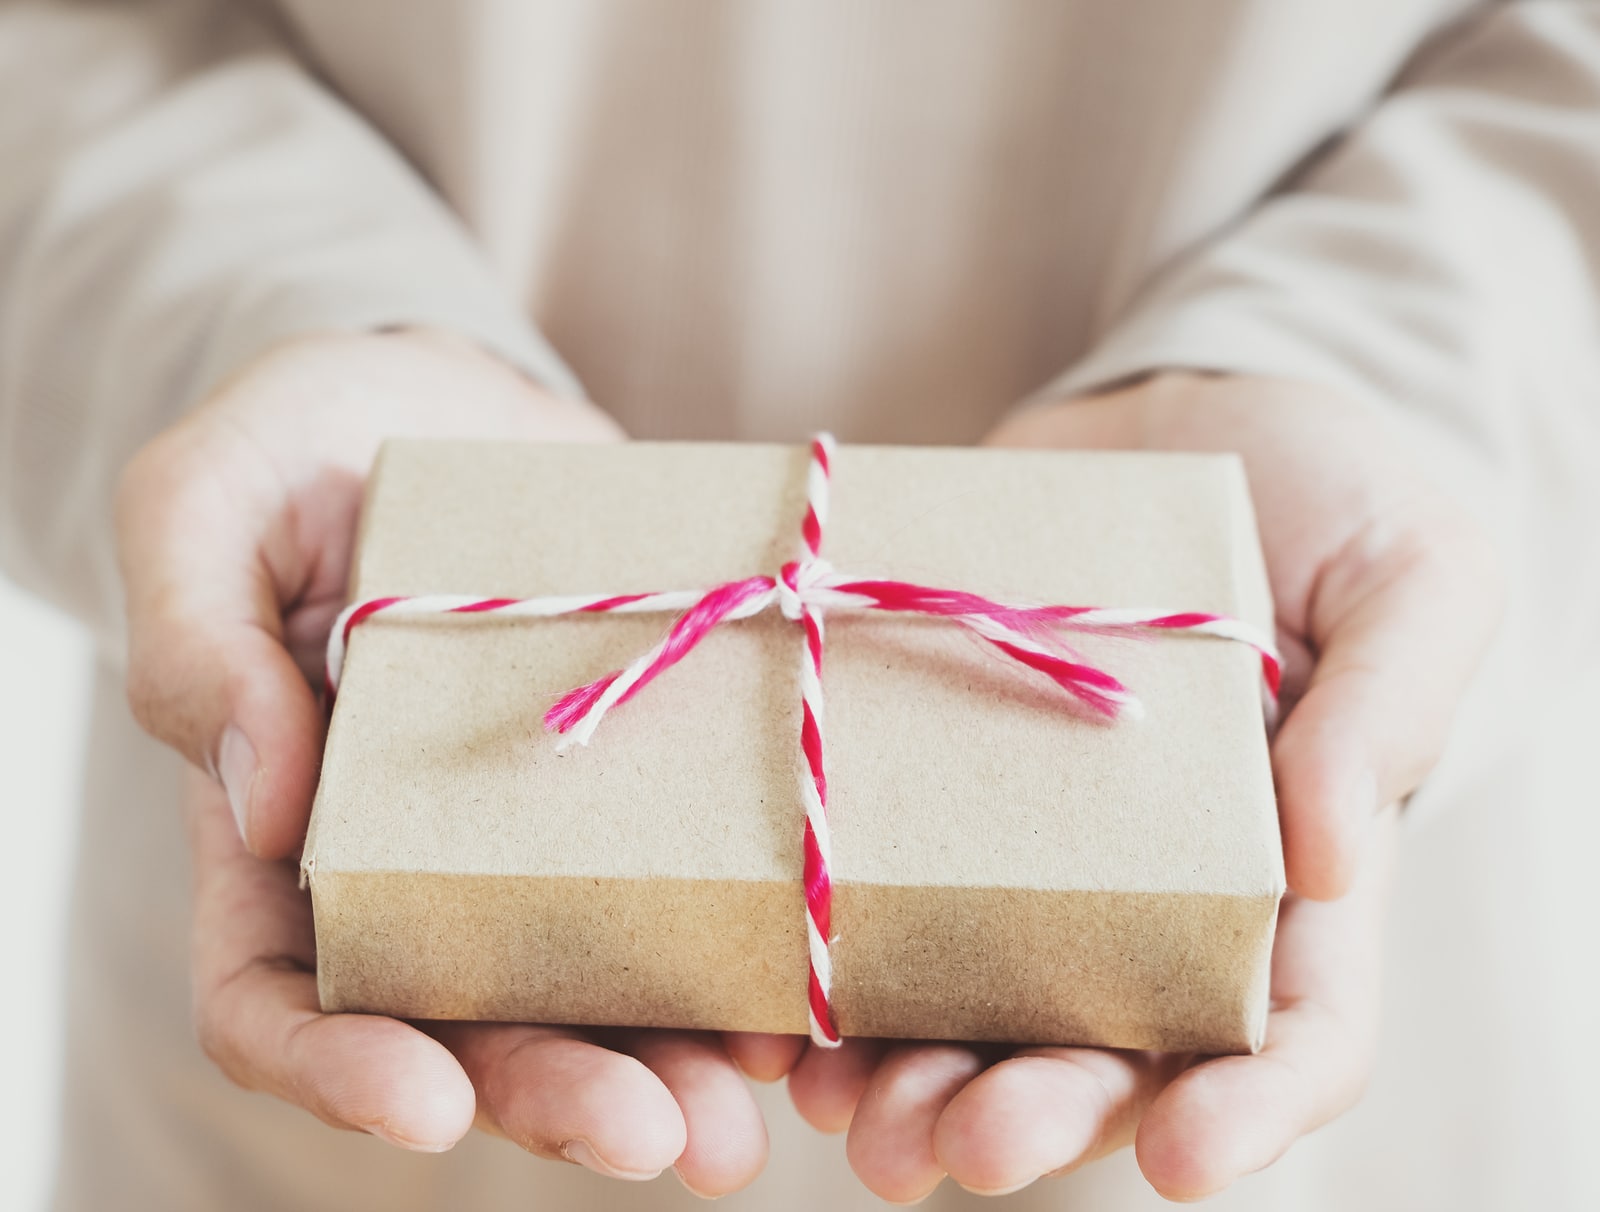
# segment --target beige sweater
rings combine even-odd
[[[107,518],[115,474],[130,452],[251,355],[297,331],[420,322],[465,332],[562,392],[585,391],[639,436],[791,437],[827,425],[847,440],[967,442],[1032,393],[1076,391],[1175,364],[1276,374],[1334,385],[1395,417],[1425,468],[1484,514],[1504,539],[1517,584],[1511,624],[1429,796],[1446,811],[1414,839],[1396,923],[1393,1008],[1376,1090],[1357,1112],[1221,1202],[1240,1209],[1600,1207],[1594,1171],[1575,1160],[1600,1127],[1581,1091],[1600,1071],[1556,1045],[1594,1034],[1581,855],[1596,821],[1593,779],[1552,721],[1592,709],[1600,575],[1600,5],[1552,0],[1475,9],[1442,0],[821,0],[285,0],[275,5],[210,0],[16,1],[0,7],[0,565],[94,626],[105,654],[76,918],[64,1207],[491,1207],[544,1189],[550,1206],[671,1207],[671,1181],[627,1192],[479,1140],[442,1159],[404,1158],[223,1086],[188,1043],[184,1021],[182,856],[172,811],[175,763],[133,732],[116,691],[118,593]],[[774,1169],[735,1207],[866,1206],[838,1149],[776,1112]],[[1150,1200],[1125,1157],[1014,1198],[1016,1206],[1138,1207]]]

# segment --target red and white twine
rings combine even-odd
[[[809,1008],[812,1041],[829,1048],[840,1043],[831,1001],[831,851],[824,758],[822,674],[825,611],[872,610],[943,618],[967,629],[1005,656],[1045,676],[1089,711],[1108,720],[1141,714],[1139,701],[1112,675],[1079,659],[1064,642],[1062,632],[1136,633],[1142,631],[1181,631],[1244,643],[1259,653],[1267,695],[1277,695],[1281,665],[1270,637],[1240,619],[1204,612],[1006,604],[969,593],[889,580],[856,578],[837,573],[820,554],[828,515],[833,437],[822,433],[812,440],[800,555],[774,577],[759,575],[701,590],[517,599],[454,595],[388,596],[354,602],[340,614],[330,634],[326,666],[326,693],[330,707],[339,682],[350,632],[371,617],[402,618],[449,614],[541,618],[587,613],[679,613],[662,640],[626,667],[564,694],[544,715],[545,728],[562,735],[558,747],[588,744],[603,717],[685,656],[720,624],[757,615],[773,605],[802,628],[804,643],[800,670],[803,831],[803,879],[809,942]]]

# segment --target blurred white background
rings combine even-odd
[[[61,1047],[62,971],[68,880],[75,829],[89,673],[88,641],[71,622],[0,579],[0,800],[9,828],[8,854],[0,890],[0,921],[10,922],[6,985],[0,997],[0,1038],[5,1040],[4,1118],[0,1130],[0,1210],[27,1212],[44,1206],[53,1165],[57,1110],[56,1079]]]

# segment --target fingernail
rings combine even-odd
[[[382,1125],[373,1124],[363,1127],[367,1133],[392,1145],[409,1151],[428,1153],[440,1153],[450,1150],[456,1142],[447,1142],[443,1143],[414,1141],[395,1134]]]
[[[584,1139],[576,1138],[561,1144],[560,1153],[568,1160],[603,1176],[630,1181],[647,1181],[655,1178],[661,1173],[659,1169],[653,1172],[621,1170],[604,1161]]]
[[[242,839],[248,837],[247,828],[251,807],[251,801],[258,770],[256,753],[248,738],[236,725],[229,725],[223,735],[218,752],[218,770]]]
[[[697,1189],[685,1178],[682,1172],[678,1167],[674,1166],[674,1173],[685,1189],[698,1198],[705,1200],[714,1200],[720,1198],[720,1195],[714,1195]]]
[[[959,1184],[963,1190],[975,1195],[988,1198],[1003,1196],[1017,1192],[1037,1181],[1042,1175],[1009,1186],[994,1188],[982,1188]]]
[[[937,1186],[922,1194],[903,1200],[890,1199],[886,1197],[879,1197],[884,1203],[900,1207],[913,1207],[918,1206],[927,1201]]]

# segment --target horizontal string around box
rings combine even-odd
[[[687,655],[720,624],[757,615],[774,606],[802,629],[804,644],[800,665],[804,886],[809,946],[808,1000],[812,1040],[824,1048],[841,1042],[831,1000],[831,853],[824,754],[822,674],[825,612],[880,611],[945,619],[967,630],[1004,656],[1045,677],[1094,715],[1110,720],[1141,714],[1139,702],[1117,678],[1075,655],[1062,633],[1126,634],[1172,632],[1209,636],[1247,645],[1259,654],[1269,709],[1280,687],[1281,663],[1270,636],[1240,619],[1208,612],[1001,603],[969,592],[839,574],[821,556],[835,443],[825,432],[811,441],[800,555],[772,576],[757,575],[700,590],[511,599],[464,595],[385,596],[354,602],[339,615],[328,640],[325,699],[331,712],[352,630],[374,617],[397,618],[446,615],[545,618],[587,613],[678,613],[663,639],[629,665],[564,694],[544,715],[545,728],[561,735],[558,748],[589,743],[604,716]]]

